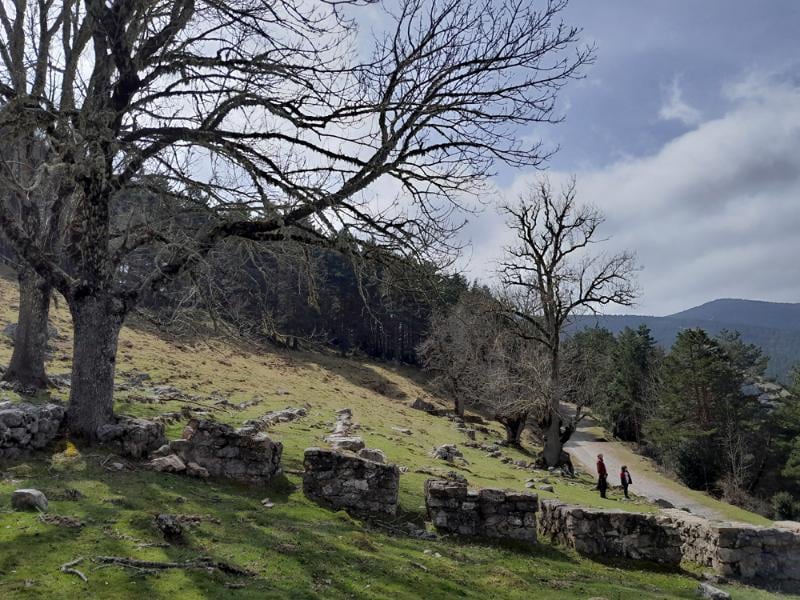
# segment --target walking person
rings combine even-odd
[[[629,471],[627,466],[622,465],[620,473],[620,480],[623,490],[625,499],[629,499],[628,490],[629,485],[632,485],[632,479]]]
[[[608,475],[606,467],[603,458],[603,454],[598,454],[597,459],[597,465],[598,481],[597,488],[600,492],[601,498],[607,498],[606,493],[608,485],[607,479]]]

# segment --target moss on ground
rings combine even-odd
[[[110,465],[116,460],[102,449],[77,450],[65,444],[31,460],[0,465],[0,598],[420,598],[652,598],[695,598],[697,574],[630,562],[589,560],[545,543],[532,547],[450,539],[425,541],[398,535],[310,503],[299,490],[302,453],[306,447],[322,444],[338,408],[351,407],[367,445],[383,449],[392,461],[409,469],[401,478],[401,514],[397,522],[424,520],[422,488],[427,475],[414,470],[449,467],[427,455],[433,446],[454,441],[460,445],[470,465],[460,470],[473,485],[523,489],[528,477],[545,478],[548,473],[520,470],[463,445],[466,438],[451,422],[407,407],[419,395],[438,402],[417,371],[366,361],[344,360],[325,354],[273,351],[265,353],[216,340],[195,343],[170,341],[142,328],[123,329],[118,364],[120,383],[131,370],[149,373],[153,384],[169,384],[205,399],[218,394],[234,404],[258,399],[244,410],[215,410],[215,418],[235,424],[287,406],[307,406],[310,415],[299,421],[274,427],[270,435],[284,443],[284,466],[288,474],[262,489],[149,472],[131,464],[122,472]],[[153,574],[97,565],[92,559],[106,554],[162,561],[177,561],[206,556],[251,570],[256,575],[245,577],[198,570],[171,570]],[[20,487],[38,487],[51,499],[51,514],[78,518],[84,527],[72,528],[42,522],[37,515],[10,511],[9,492]],[[556,492],[539,494],[588,505],[648,511],[655,508],[641,500],[631,504],[599,499],[588,478],[575,481],[548,476]],[[186,545],[163,547],[152,517],[159,512],[199,516],[199,523],[188,528]],[[50,374],[68,372],[71,346],[69,317],[62,303],[54,312],[53,321],[61,333],[48,366]],[[133,390],[118,392],[117,412],[148,417],[179,410],[185,402],[147,403]],[[0,327],[16,318],[16,285],[0,279]],[[88,584],[59,570],[60,565],[81,557]],[[769,598],[768,593],[732,585],[735,598]],[[4,337],[0,341],[0,364],[7,362],[12,348]],[[500,439],[500,428],[494,426],[478,440],[492,442]],[[502,449],[510,458],[532,459],[525,450]],[[169,426],[171,436],[179,435],[181,423]],[[276,505],[271,509],[260,504],[266,496]],[[410,428],[409,436],[392,427]]]

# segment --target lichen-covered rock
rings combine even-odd
[[[379,463],[384,464],[388,461],[385,454],[382,450],[374,448],[362,448],[358,453],[359,457]]]
[[[23,511],[32,510],[46,512],[48,509],[48,502],[46,497],[41,491],[34,489],[18,489],[13,492],[11,498],[12,509]]]
[[[554,541],[571,548],[582,554],[593,555],[616,556],[673,565],[680,564],[682,556],[680,536],[676,530],[659,515],[626,512],[619,510],[604,510],[566,504],[555,500],[540,501],[539,528],[540,533],[548,536]]]
[[[438,530],[468,536],[478,536],[502,539],[515,539],[535,543],[537,539],[536,524],[536,514],[538,507],[537,495],[533,494],[495,489],[470,490],[465,483],[433,479],[425,482],[425,500],[429,517]]]
[[[97,432],[99,442],[109,446],[122,455],[137,459],[144,458],[167,443],[163,423],[138,418],[119,416],[116,423],[103,426]]]
[[[25,403],[16,404],[9,401],[0,402],[0,459],[13,459],[46,447],[57,437],[61,429],[65,414],[65,408],[58,404],[50,403],[42,405],[36,405]]]
[[[303,490],[307,497],[336,509],[343,509],[358,515],[395,515],[397,510],[400,471],[396,465],[379,463],[352,455],[319,448],[309,448],[305,450],[304,461]]]
[[[183,431],[183,439],[170,441],[170,449],[186,463],[192,462],[206,470],[210,476],[224,478],[251,484],[264,484],[281,473],[282,444],[272,440],[265,434],[251,427],[235,429],[226,424],[200,419],[192,419]]]
[[[700,583],[697,590],[700,597],[710,600],[730,600],[731,598],[730,594],[708,583]]]

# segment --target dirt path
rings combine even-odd
[[[609,483],[613,486],[619,485],[619,472],[622,465],[628,465],[634,483],[630,489],[633,493],[651,500],[664,499],[678,508],[688,508],[692,513],[713,519],[724,519],[723,515],[711,508],[698,502],[689,494],[682,492],[679,485],[645,466],[645,460],[621,444],[611,441],[602,441],[595,432],[599,429],[597,423],[590,417],[586,417],[565,447],[575,461],[581,464],[586,472],[596,476],[596,456],[602,452],[609,475]]]

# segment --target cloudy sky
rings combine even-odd
[[[603,234],[611,238],[604,246],[610,251],[625,248],[635,252],[643,269],[639,276],[643,294],[633,312],[663,315],[723,296],[800,303],[800,44],[800,0],[572,0],[566,18],[584,28],[584,40],[597,43],[597,61],[586,79],[569,87],[561,97],[566,123],[533,132],[561,149],[549,164],[549,176],[554,185],[575,174],[580,198],[599,207],[607,216]],[[487,280],[503,246],[511,241],[500,216],[490,209],[472,218],[463,235],[471,241],[467,274]],[[499,195],[514,198],[542,173],[503,171],[496,180]]]

